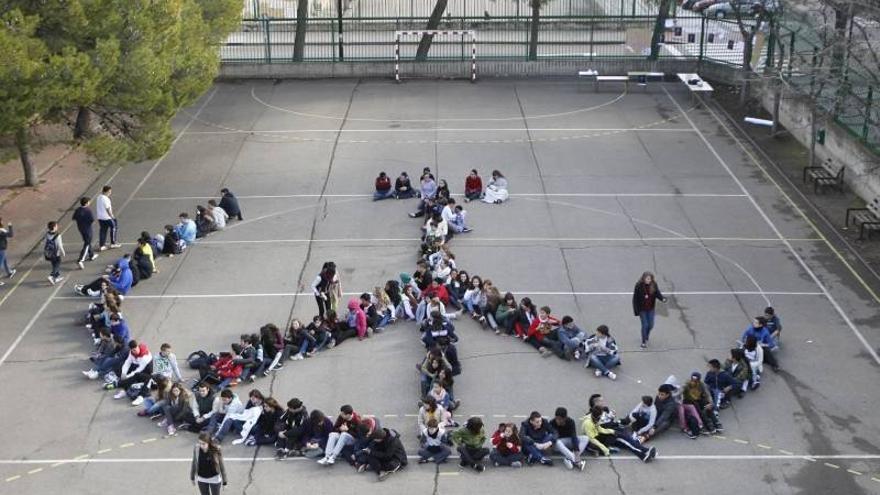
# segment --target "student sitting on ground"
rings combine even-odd
[[[383,170],[375,180],[375,190],[373,196],[374,201],[385,199],[393,197],[395,192],[392,188],[391,180]]]
[[[131,386],[137,383],[145,384],[150,380],[153,369],[152,359],[154,358],[145,344],[139,344],[136,340],[132,340],[128,343],[129,353],[121,368],[120,379],[118,383],[109,383],[104,388],[108,390],[119,389],[117,393],[112,397],[115,399],[121,399],[126,396],[126,390]]]
[[[435,310],[431,314],[431,318],[426,320],[423,329],[422,341],[427,349],[432,348],[439,338],[446,338],[453,342],[457,342],[458,338],[455,333],[455,328],[449,321],[442,316],[440,312]]]
[[[445,369],[441,369],[438,374],[438,378],[433,381],[429,394],[437,403],[439,405],[451,413],[453,411],[457,408],[461,401],[455,401],[452,396],[445,387],[444,381],[441,381],[441,373],[446,372],[447,377],[451,374],[451,370]]]
[[[644,443],[649,436],[648,434],[654,427],[657,417],[657,409],[654,404],[654,399],[650,396],[642,396],[641,400],[628,415],[630,422],[630,427],[635,435],[637,436],[640,442]]]
[[[483,447],[486,441],[486,435],[484,429],[482,420],[478,417],[470,417],[464,428],[457,429],[449,435],[460,456],[459,467],[468,467],[473,469],[479,473],[485,470],[482,460],[489,454],[489,450]]]
[[[653,401],[654,410],[656,411],[656,417],[651,428],[641,433],[640,441],[643,443],[655,437],[661,433],[667,430],[674,424],[679,416],[679,405],[673,395],[674,387],[669,384],[664,384],[659,386],[657,394]]]
[[[148,389],[147,395],[143,402],[143,409],[137,413],[137,417],[148,417],[156,419],[160,417],[164,414],[163,409],[166,403],[172,387],[174,384],[171,380],[165,377],[157,377],[151,382],[149,387],[143,387]]]
[[[153,274],[158,272],[155,262],[152,246],[150,240],[149,233],[143,232],[141,236],[137,241],[137,246],[133,254],[132,263],[138,271],[138,280],[142,280],[149,279]]]
[[[197,386],[194,394],[198,413],[194,415],[194,420],[190,425],[189,430],[193,432],[200,432],[207,426],[214,411],[215,400],[217,398],[209,385],[205,383],[202,383]]]
[[[243,218],[238,200],[234,194],[227,188],[224,188],[220,190],[222,196],[219,205],[227,214],[231,218],[237,218],[240,222]]]
[[[730,350],[730,357],[725,361],[724,370],[730,374],[740,385],[740,391],[743,392],[747,391],[752,379],[751,367],[742,349],[736,348]]]
[[[546,455],[553,446],[558,438],[555,430],[550,423],[537,411],[533,411],[527,420],[523,421],[520,429],[522,437],[524,450],[527,456],[527,460],[528,464],[539,463],[543,465],[552,466],[554,462]]]
[[[385,428],[381,428],[374,432],[372,436],[372,441],[367,460],[370,469],[376,472],[379,481],[383,481],[393,474],[406,467],[407,463],[407,456],[399,434],[394,430]]]
[[[156,238],[157,242],[161,242],[162,247],[160,252],[164,255],[171,257],[181,253],[186,246],[186,243],[181,238],[173,225],[164,225],[164,235],[157,235]]]
[[[563,347],[563,350],[567,359],[579,360],[581,356],[580,348],[587,340],[586,334],[575,324],[572,316],[566,315],[561,320],[561,325],[557,332],[559,340]]]
[[[754,336],[763,349],[763,363],[767,364],[775,371],[779,371],[780,368],[774,355],[774,351],[778,350],[778,345],[767,326],[767,319],[763,316],[757,316],[753,321],[752,325],[744,331],[741,338],[741,342],[745,342],[749,336]]]
[[[432,383],[437,379],[440,372],[445,369],[451,369],[451,366],[443,355],[439,348],[432,347],[427,352],[425,359],[418,366],[420,373],[421,393],[421,397],[428,395]]]
[[[245,441],[245,446],[266,445],[275,444],[278,437],[276,426],[284,411],[276,399],[269,397],[264,400],[262,404],[262,412],[253,428],[251,429],[250,434]]]
[[[476,200],[481,199],[483,187],[482,180],[476,169],[472,169],[470,173],[465,180],[465,189],[464,187],[465,202],[468,202],[472,200]]]
[[[395,197],[398,199],[405,199],[412,198],[415,194],[409,177],[407,172],[401,172],[400,176],[395,181]]]
[[[203,205],[198,205],[195,222],[196,226],[196,237],[201,238],[217,230],[213,215]]]
[[[317,459],[324,457],[330,433],[333,431],[333,423],[331,419],[326,417],[322,411],[318,410],[313,410],[309,416],[307,433],[304,439],[305,444],[302,452],[304,457],[311,459]]]
[[[227,414],[236,415],[242,413],[245,409],[244,405],[240,400],[237,395],[233,393],[231,389],[225,388],[215,397],[210,416],[207,419],[207,426],[202,429],[213,436],[218,430],[220,426],[223,422]]]
[[[554,449],[563,456],[563,462],[568,469],[573,469],[576,467],[581,470],[585,470],[586,462],[580,458],[589,443],[588,437],[584,435],[577,435],[577,429],[574,420],[568,416],[567,409],[563,407],[557,407],[551,425],[558,437],[554,443]]]
[[[183,384],[175,383],[171,388],[164,405],[162,409],[164,417],[158,426],[161,428],[167,428],[167,433],[170,437],[176,435],[178,428],[183,428],[187,427],[195,422],[195,418],[199,413],[197,403],[193,395]]]
[[[589,400],[589,409],[592,413],[596,407],[600,411],[599,426],[605,430],[598,433],[598,441],[606,445],[623,448],[630,451],[638,457],[644,462],[650,462],[656,454],[656,449],[643,446],[638,439],[624,428],[629,422],[629,418],[625,418],[620,421],[615,420],[615,412],[607,406],[604,401],[604,397],[600,394],[593,394]],[[587,431],[584,427],[585,432],[592,437],[592,433]]]
[[[716,359],[711,359],[708,363],[709,368],[704,379],[704,383],[708,386],[713,399],[713,406],[719,409],[726,409],[730,404],[730,398],[734,395],[742,397],[741,383],[736,381],[727,371],[722,370],[720,361]]]
[[[500,204],[509,198],[508,185],[508,180],[497,170],[492,171],[492,178],[489,182],[483,195],[482,201],[488,203]]]
[[[189,214],[185,212],[181,212],[179,216],[179,222],[175,228],[175,231],[179,239],[183,241],[185,246],[188,246],[195,242],[197,235],[197,225],[190,219]]]
[[[501,423],[491,437],[491,441],[493,448],[489,455],[491,461],[495,467],[504,466],[508,466],[518,468],[522,467],[523,456],[522,451],[522,443],[516,425],[512,423]]]
[[[361,421],[359,416],[350,405],[343,405],[333,427],[333,431],[329,434],[326,446],[324,457],[318,461],[318,465],[333,465],[336,459],[341,453],[343,448],[354,443],[354,436],[351,434]]]
[[[224,230],[226,226],[229,216],[228,214],[222,207],[218,206],[215,200],[212,199],[208,201],[208,211],[212,216],[216,230]]]
[[[452,414],[439,405],[433,396],[429,395],[422,400],[422,405],[419,410],[418,415],[418,426],[421,427],[427,424],[427,421],[434,418],[437,422],[445,427],[456,427],[459,425],[454,421],[452,419]]]
[[[543,321],[535,320],[526,335],[526,342],[530,344],[538,350],[542,357],[548,357],[555,354],[559,357],[564,359],[564,352],[561,344],[556,336],[558,324],[554,326],[550,321]]]
[[[776,314],[774,307],[767,306],[764,311],[764,317],[766,321],[765,325],[770,334],[771,337],[777,346],[780,344],[782,327],[780,318]]]
[[[424,425],[420,426],[420,448],[418,452],[419,458],[419,465],[433,461],[437,464],[443,464],[451,454],[451,450],[445,443],[445,439],[446,431],[443,425],[435,419],[431,417]]]
[[[757,338],[753,335],[749,335],[744,341],[743,350],[744,355],[748,361],[751,369],[751,376],[752,378],[750,386],[752,390],[757,389],[760,385],[764,359],[763,357],[764,349],[758,342]]]
[[[296,398],[292,398],[287,403],[287,408],[277,422],[277,431],[278,438],[276,442],[276,457],[279,458],[302,455],[302,451],[305,446],[305,441],[308,434],[309,426],[308,422],[309,414],[306,408],[300,399]]]
[[[697,371],[693,371],[690,378],[683,386],[682,391],[683,403],[693,405],[697,410],[708,433],[713,434],[717,432],[723,432],[722,425],[718,419],[712,396],[708,387],[701,380],[701,374]]]
[[[595,370],[595,377],[606,376],[612,380],[616,380],[616,374],[610,370],[620,364],[617,345],[615,340],[610,334],[608,327],[605,325],[601,325],[596,328],[596,333],[590,336],[586,341],[585,346],[587,354],[587,366],[592,366]]]

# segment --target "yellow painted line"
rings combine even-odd
[[[5,479],[6,482],[11,482],[21,478],[21,475],[16,475]]]
[[[119,446],[119,448],[127,448],[132,447],[136,444],[132,443],[124,443]]]
[[[43,471],[43,468],[37,468],[27,472],[28,475],[32,475],[40,472]]]
[[[825,462],[824,465],[828,467],[836,469],[840,469],[840,466],[839,466],[835,464]]]
[[[770,450],[772,449],[772,447],[767,445],[761,444],[757,444],[758,447],[763,449]]]
[[[734,439],[734,442],[741,444],[749,444],[749,442],[745,440],[739,439]]]
[[[154,442],[158,439],[154,437],[153,438],[149,438],[141,440],[141,443],[147,444],[146,443]]]
[[[847,469],[847,472],[851,474],[859,476],[863,475],[863,473],[851,469]]]
[[[60,462],[53,464],[49,467],[54,468],[55,468],[63,465],[67,463],[64,462]]]
[[[778,453],[779,452],[786,455],[794,455],[794,453],[793,452],[781,449],[778,449]]]
[[[104,454],[112,451],[114,449],[110,448],[107,448],[100,450],[96,453],[99,454]]]
[[[726,436],[720,435],[715,435],[712,437],[718,439],[722,440],[726,440],[727,438]]]

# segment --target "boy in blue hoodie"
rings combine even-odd
[[[118,260],[108,279],[113,286],[120,294],[125,295],[129,292],[133,284],[133,277],[130,266],[130,254],[126,254]]]

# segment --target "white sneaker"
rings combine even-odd
[[[597,377],[601,377],[602,375],[602,374],[601,370],[598,370],[598,369],[594,371],[594,375]]]
[[[83,375],[87,377],[88,379],[93,380],[97,379],[98,375],[98,372],[92,369],[93,370],[82,371]]]
[[[168,423],[167,419],[162,419],[157,425],[157,427],[162,428],[164,428],[168,426]]]
[[[83,261],[78,261],[77,264],[80,270],[84,270],[84,265]]]
[[[243,443],[244,443],[245,440],[241,438],[239,438],[232,441],[232,445],[239,445]]]
[[[144,403],[144,398],[143,396],[139,396],[135,398],[131,403],[132,406],[138,406]]]
[[[113,397],[113,399],[117,399],[115,400],[121,399],[126,396],[126,392],[124,389],[120,389]]]
[[[50,275],[49,277],[48,275],[48,280],[50,283],[50,284],[54,286],[56,283],[56,279]]]
[[[111,243],[110,248],[114,248],[113,249],[122,247],[122,244],[116,243],[117,244],[112,244]]]
[[[613,372],[609,371],[607,377],[612,380],[616,380],[617,375]]]
[[[10,273],[9,273],[7,278],[13,278],[17,271],[16,269],[12,269]]]
[[[325,457],[323,458],[318,460],[317,463],[320,465],[326,465],[328,460],[329,459]]]
[[[61,282],[66,278],[63,276],[59,276],[54,279],[54,281],[53,285],[57,283]]]
[[[98,254],[97,253],[93,253],[90,258],[91,261],[93,261],[97,259],[98,258]]]
[[[291,358],[294,360],[303,360],[304,358],[304,356],[300,353],[298,353]]]
[[[99,247],[99,251],[104,251],[108,249],[106,245],[103,245]]]
[[[100,344],[101,340],[100,338],[93,338],[93,344],[96,346]]]
[[[335,464],[335,458],[333,457],[328,457],[326,460],[325,465],[331,465]]]
[[[575,467],[574,466],[571,460],[564,458],[563,460],[564,464],[567,469],[571,470]]]

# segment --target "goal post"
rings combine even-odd
[[[413,30],[409,31],[395,31],[395,52],[394,75],[395,81],[401,83],[400,73],[401,55],[401,41],[411,37],[421,37],[427,35],[439,36],[470,37],[470,74],[469,79],[472,83],[476,81],[476,31],[470,30]]]

